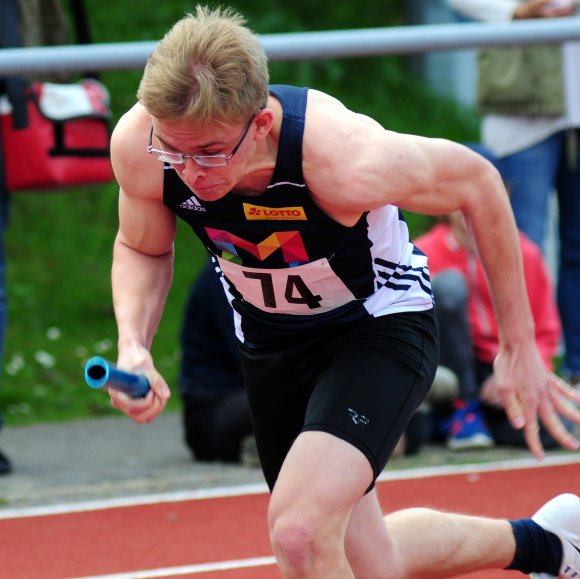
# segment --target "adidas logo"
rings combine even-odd
[[[206,208],[202,206],[195,196],[192,196],[188,199],[179,205],[180,207],[186,209],[196,211],[205,212]]]

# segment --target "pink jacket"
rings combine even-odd
[[[430,273],[433,278],[444,269],[456,269],[463,273],[467,281],[469,289],[468,312],[476,358],[487,363],[492,363],[498,352],[498,328],[486,279],[481,264],[477,258],[458,245],[447,222],[436,225],[428,232],[413,242],[428,256]],[[547,367],[553,369],[553,359],[559,348],[561,336],[561,326],[554,295],[553,285],[540,249],[520,232],[520,242],[523,259],[525,276],[530,303],[535,323],[535,330],[538,347]]]

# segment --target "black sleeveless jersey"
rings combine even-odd
[[[292,338],[323,327],[339,328],[341,324],[395,312],[428,310],[433,306],[426,257],[410,242],[407,226],[400,211],[392,205],[365,213],[353,227],[338,224],[313,202],[302,175],[302,145],[308,89],[281,85],[272,85],[269,92],[282,103],[283,117],[276,163],[272,179],[266,190],[255,196],[245,196],[232,192],[217,201],[205,202],[197,198],[168,165],[164,174],[164,203],[179,217],[188,223],[216,260],[216,270],[220,274],[227,296],[235,311],[236,331],[240,340],[251,346]]]

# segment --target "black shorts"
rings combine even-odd
[[[433,381],[438,361],[438,337],[436,320],[433,310],[421,312],[409,312],[373,318],[338,329],[325,330],[292,342],[257,348],[241,347],[242,361],[253,418],[258,451],[267,484],[272,489],[288,452],[296,437],[303,431],[323,431],[346,441],[356,447],[368,458],[374,473],[374,481],[383,470],[409,421],[428,391]]]

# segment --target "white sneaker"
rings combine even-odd
[[[580,498],[572,494],[562,494],[549,501],[533,516],[532,520],[546,530],[556,535],[561,541],[563,548],[563,560],[558,577],[565,579],[580,579]],[[546,579],[553,576],[543,573],[529,575],[535,579]]]

